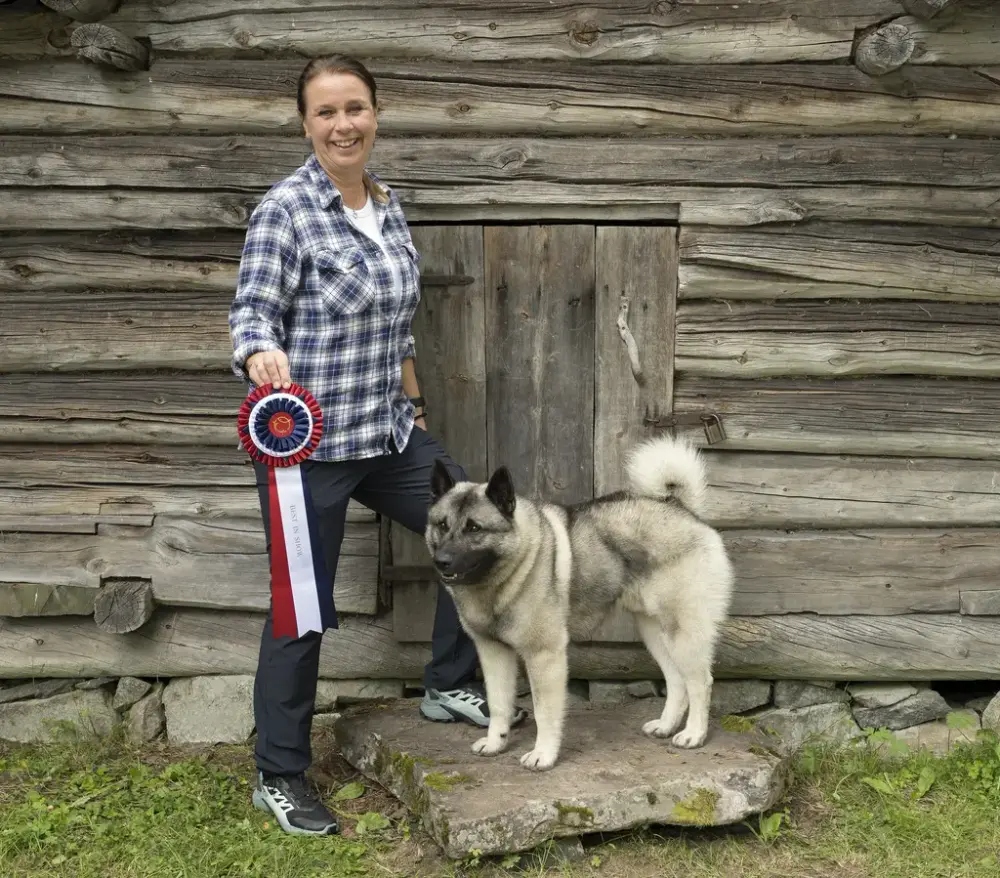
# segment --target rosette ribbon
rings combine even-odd
[[[276,391],[271,384],[259,386],[246,397],[238,416],[238,433],[242,445],[252,459],[268,466],[268,506],[271,537],[271,590],[273,635],[299,637],[308,632],[338,627],[332,592],[332,583],[324,561],[312,499],[301,463],[313,453],[322,436],[322,415],[319,405],[308,390],[294,383],[287,391]]]

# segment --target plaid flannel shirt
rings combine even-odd
[[[390,440],[401,450],[406,445],[412,429],[414,409],[402,387],[401,362],[415,353],[410,324],[420,298],[418,258],[397,196],[369,173],[366,182],[388,254],[400,266],[403,294],[394,296],[391,268],[382,249],[348,221],[340,194],[313,155],[293,174],[270,189],[250,217],[229,321],[235,374],[249,381],[245,360],[255,352],[280,349],[288,355],[291,379],[313,393],[324,416],[323,436],[311,459],[324,461],[366,458],[390,453]]]

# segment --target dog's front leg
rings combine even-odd
[[[546,770],[553,767],[557,760],[560,749],[565,712],[568,677],[567,645],[563,644],[559,647],[542,650],[525,656],[525,664],[531,686],[537,733],[534,749],[522,756],[521,762],[524,767],[533,770]]]
[[[472,746],[473,753],[484,756],[492,756],[503,752],[508,746],[510,729],[514,714],[515,706],[517,674],[517,654],[504,644],[488,638],[473,637],[483,672],[490,718],[487,735],[477,740]]]

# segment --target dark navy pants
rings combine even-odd
[[[384,456],[354,461],[332,462],[306,461],[302,464],[317,515],[319,536],[331,582],[336,572],[348,504],[351,499],[421,535],[424,531],[430,499],[431,470],[436,457],[444,458],[457,481],[466,478],[463,469],[452,461],[438,442],[418,427],[414,427],[407,448]],[[300,638],[272,637],[272,617],[269,611],[262,635],[254,691],[254,709],[257,735],[255,756],[258,769],[268,773],[293,774],[304,771],[311,762],[310,736],[318,678],[321,634],[311,631]],[[474,645],[461,627],[453,601],[444,588],[439,588],[432,642],[432,658],[424,673],[424,685],[444,690],[473,681],[479,663]],[[267,467],[254,464],[269,557],[271,545],[268,509]],[[337,637],[336,629],[327,635]]]

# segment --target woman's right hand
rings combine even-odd
[[[246,359],[246,368],[250,377],[257,386],[272,384],[276,390],[287,390],[291,385],[288,356],[282,350],[270,350],[256,353]]]

